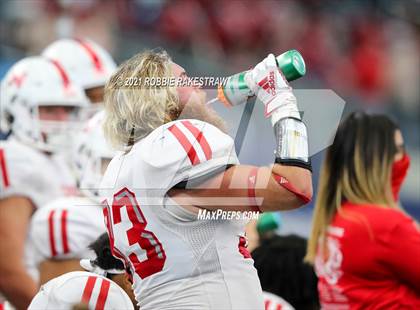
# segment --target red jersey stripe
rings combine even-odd
[[[182,123],[193,135],[200,145],[203,150],[204,153],[207,160],[210,160],[212,156],[212,152],[208,142],[206,138],[204,136],[202,132],[189,121],[185,120],[186,121],[182,121]]]
[[[96,305],[95,310],[103,310],[107,299],[110,286],[110,282],[107,280],[102,280],[100,291]]]
[[[196,151],[193,146],[183,132],[182,132],[175,124],[171,126],[170,125],[169,130],[175,137],[180,143],[186,152],[193,166],[194,165],[201,163],[200,162]]]
[[[112,255],[122,260],[123,261],[125,266],[130,266],[128,261],[114,246],[114,237],[111,222],[109,207],[107,200],[105,200],[101,203],[104,205],[103,210],[104,220],[107,230],[110,242],[110,247]]]
[[[3,149],[0,149],[0,168],[2,176],[4,187],[8,187],[10,185],[7,171],[6,166],[4,151]]]
[[[66,254],[70,252],[68,243],[67,232],[67,210],[63,210],[61,214],[61,235],[63,247],[63,251],[65,255]]]
[[[89,276],[85,285],[85,286],[81,300],[82,303],[89,304],[90,299],[94,288],[97,277],[93,276]]]
[[[103,70],[103,65],[100,59],[97,54],[94,50],[89,44],[89,43],[83,40],[77,38],[73,39],[80,44],[84,49],[87,53],[91,59],[97,71],[102,72]]]
[[[52,257],[54,257],[57,255],[57,251],[55,246],[54,229],[54,216],[55,210],[51,210],[53,211],[50,211],[48,219],[49,229],[49,237],[51,253]]]

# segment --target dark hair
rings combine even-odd
[[[339,126],[333,143],[327,152],[320,175],[317,197],[313,218],[312,231],[308,244],[308,252],[305,260],[312,263],[314,262],[319,240],[325,241],[324,236],[327,228],[335,214],[339,211],[343,202],[348,201],[355,203],[367,203],[385,207],[396,207],[391,190],[391,177],[392,165],[397,149],[395,142],[395,133],[398,127],[391,119],[384,115],[370,115],[363,112],[356,112],[349,115]]]
[[[348,169],[351,179],[355,179],[356,167],[355,158],[358,146],[360,149],[360,158],[363,162],[365,167],[372,167],[380,154],[382,162],[392,160],[397,151],[394,139],[394,135],[398,127],[391,119],[384,115],[370,115],[363,112],[354,112],[347,117],[344,122],[342,122],[337,131],[333,144],[328,150],[325,163],[329,168],[330,175],[329,180],[329,184],[331,189],[335,188],[342,177],[344,169]],[[333,196],[331,190],[328,196],[328,202],[332,202]]]
[[[124,270],[125,268],[123,262],[113,256],[111,251],[109,238],[107,233],[103,233],[99,238],[89,245],[89,248],[93,250],[96,254],[96,258],[93,262],[95,265],[105,270],[115,269],[120,270]]]
[[[284,299],[297,309],[317,309],[318,305],[317,278],[311,265],[302,262],[306,252],[306,247],[307,243],[305,239],[296,235],[290,235],[286,236],[275,236],[265,240],[251,253],[254,260],[254,265],[257,270],[261,285],[263,290],[274,294]]]

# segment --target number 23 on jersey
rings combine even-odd
[[[103,211],[106,225],[110,239],[112,254],[121,259],[126,263],[130,263],[135,272],[142,280],[162,270],[166,260],[166,255],[162,245],[153,232],[146,230],[147,221],[136,199],[135,193],[124,187],[114,195],[111,207],[107,200],[103,201],[104,207]],[[130,248],[124,253],[115,243],[114,232],[125,234],[124,238],[119,239],[118,242],[126,242],[125,248]],[[122,209],[125,209],[130,223],[132,224],[132,227],[122,232],[120,227],[122,226]],[[140,262],[139,255],[141,254],[146,255],[146,259]]]

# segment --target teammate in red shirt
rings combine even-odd
[[[333,145],[328,151],[320,179],[319,191],[316,205],[311,238],[308,247],[306,260],[314,264],[319,279],[318,287],[322,309],[420,309],[420,233],[417,223],[403,212],[398,205],[398,194],[409,166],[409,158],[404,149],[402,135],[397,126],[385,116],[354,113],[339,126]]]

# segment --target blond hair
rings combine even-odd
[[[176,88],[172,86],[166,86],[152,87],[145,84],[144,81],[151,78],[166,78],[172,76],[171,59],[165,51],[149,51],[151,50],[137,54],[119,66],[106,85],[104,98],[105,116],[103,128],[105,136],[109,143],[117,149],[124,149],[128,146],[132,145],[161,125],[174,119],[179,112],[179,102]]]
[[[349,213],[345,214],[341,209],[342,202],[347,201],[358,204],[373,204],[379,207],[386,207],[397,208],[396,204],[392,196],[391,185],[391,169],[396,149],[394,139],[395,130],[398,129],[394,123],[385,116],[354,113],[340,125],[333,144],[328,151],[321,170],[317,196],[312,223],[312,231],[308,243],[305,261],[314,263],[318,247],[325,255],[326,247],[326,232],[336,213],[340,213],[350,219],[359,221],[362,225],[366,225],[370,234],[370,227],[363,217]]]

